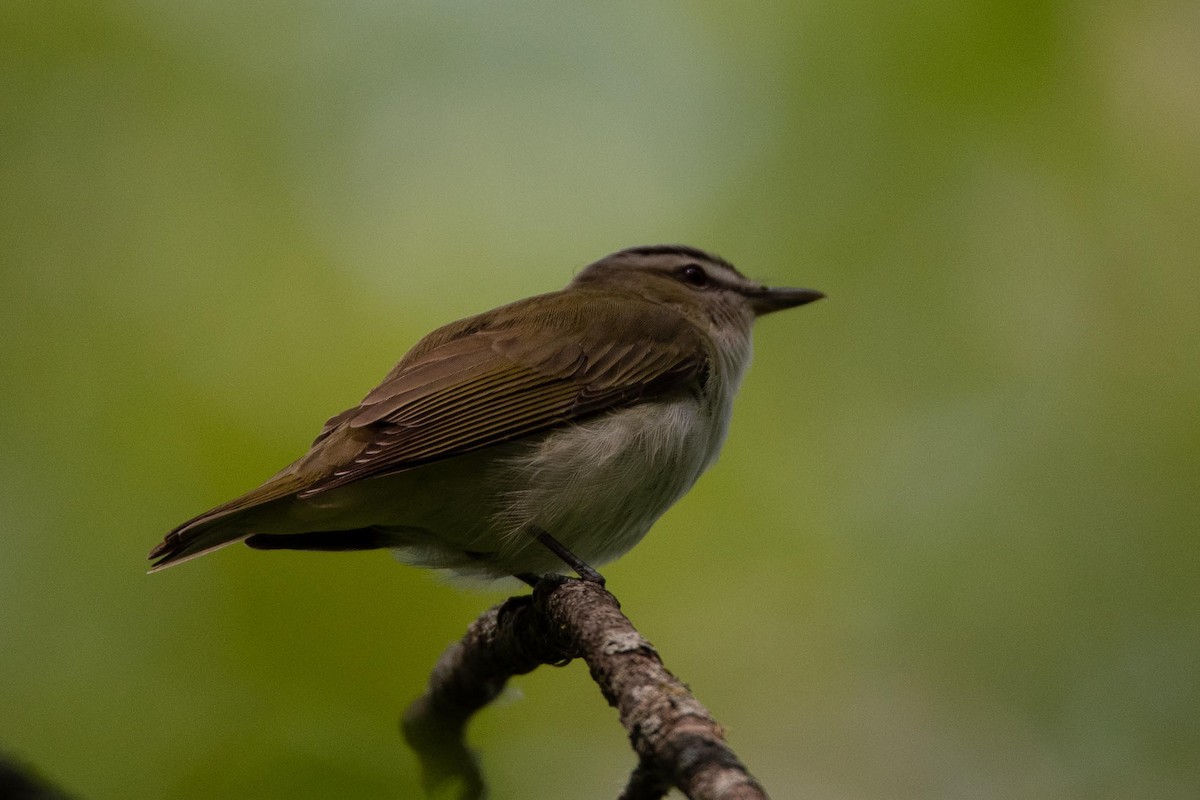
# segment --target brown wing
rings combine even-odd
[[[710,357],[706,338],[684,319],[638,299],[583,298],[577,293],[566,303],[555,294],[537,298],[539,309],[531,313],[526,301],[459,324],[459,331],[432,333],[433,343],[422,342],[358,407],[332,418],[315,444],[314,456],[327,449],[345,452],[343,445],[353,441],[357,453],[305,487],[301,498],[357,480],[382,475],[511,440],[639,400],[701,383]]]

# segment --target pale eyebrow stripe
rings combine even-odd
[[[721,257],[687,245],[651,245],[631,248],[621,251],[616,255],[642,255],[646,256],[665,255],[678,255],[696,259],[727,270],[739,278],[745,278],[733,265]]]

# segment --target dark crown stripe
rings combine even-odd
[[[674,244],[662,244],[629,248],[621,251],[615,255],[635,255],[646,256],[675,255],[682,256],[722,266],[740,275],[732,265],[720,257],[691,246]]]
[[[655,255],[681,255],[706,260],[719,260],[707,253],[694,247],[683,245],[662,244],[629,248],[621,251],[621,254],[654,256]]]

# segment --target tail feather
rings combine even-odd
[[[297,474],[284,472],[250,492],[212,509],[176,527],[149,553],[148,558],[157,559],[148,572],[153,573],[247,538],[253,531],[248,529],[247,521],[239,518],[266,505],[293,495],[306,484]]]
[[[387,528],[376,526],[355,529],[311,531],[287,534],[255,534],[246,539],[245,543],[251,548],[265,550],[276,550],[280,549],[320,551],[350,551],[374,549],[399,546],[405,541]]]
[[[236,534],[231,537],[223,536],[215,540],[206,542],[204,538],[198,538],[186,543],[180,543],[173,547],[164,547],[166,540],[150,552],[149,558],[158,560],[147,570],[148,574],[153,574],[169,567],[174,566],[199,557],[222,547],[245,540],[250,534],[246,533]]]

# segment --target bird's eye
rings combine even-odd
[[[699,265],[693,264],[687,264],[680,269],[679,275],[682,280],[692,286],[699,288],[709,286],[709,278],[706,272]]]

